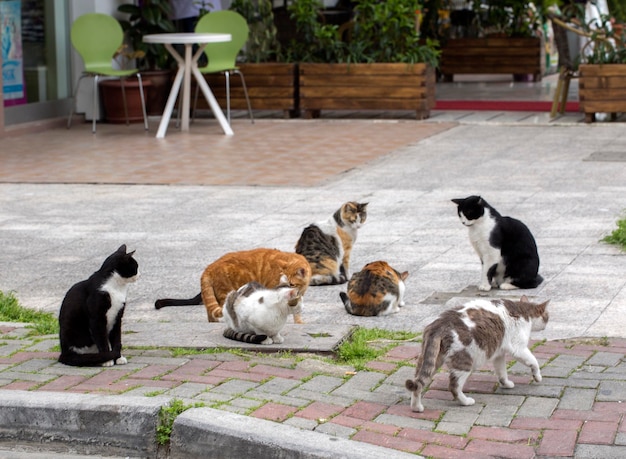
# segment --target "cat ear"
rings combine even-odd
[[[526,295],[522,295],[521,299],[520,297],[520,302],[529,302],[528,297]]]
[[[128,257],[129,257],[133,256],[136,250],[134,250],[126,254]]]
[[[462,203],[463,199],[455,198],[450,200],[452,201],[452,202],[458,205]]]
[[[407,271],[405,271],[400,274],[401,281],[402,279],[403,281],[407,279],[409,275],[409,272]]]
[[[117,252],[121,252],[125,254],[127,249],[126,244],[122,244],[117,250]]]
[[[279,286],[289,286],[289,281],[287,275],[283,274],[281,274],[281,276],[279,280]]]
[[[367,202],[363,203],[358,204],[358,208],[361,210],[365,210],[369,203]]]

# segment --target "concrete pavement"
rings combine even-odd
[[[128,349],[129,365],[107,369],[74,369],[55,363],[57,337],[35,340],[23,337],[23,328],[8,324],[2,326],[0,377],[2,400],[10,402],[24,393],[62,393],[68,407],[81,402],[82,393],[97,394],[108,403],[124,405],[126,397],[140,397],[161,406],[172,398],[204,403],[210,408],[255,419],[271,420],[289,428],[283,439],[307,430],[316,434],[310,444],[333,445],[332,438],[343,439],[331,454],[356,452],[365,444],[411,453],[434,457],[623,457],[626,453],[624,414],[624,313],[626,309],[626,259],[619,249],[600,242],[626,210],[626,136],[621,124],[553,126],[486,124],[461,124],[401,147],[314,186],[193,186],[0,184],[1,291],[15,291],[23,305],[55,312],[68,286],[97,269],[103,257],[123,243],[136,250],[142,277],[131,291],[124,323],[136,332],[125,336],[126,345],[141,346],[140,332],[151,339],[150,348]],[[545,378],[541,384],[531,383],[528,371],[516,363],[511,369],[516,386],[511,392],[498,388],[490,368],[472,375],[465,390],[476,395],[475,407],[457,407],[445,389],[447,372],[439,374],[427,394],[425,414],[411,414],[402,381],[412,374],[419,343],[403,343],[360,371],[332,364],[311,355],[174,354],[169,347],[189,346],[187,334],[218,336],[218,325],[207,324],[203,307],[153,309],[153,300],[165,296],[191,297],[198,292],[198,277],[206,264],[225,252],[261,246],[292,250],[303,226],[327,217],[345,200],[370,201],[368,219],[353,250],[352,265],[356,270],[373,259],[384,259],[399,269],[408,271],[406,306],[398,315],[380,318],[360,318],[347,315],[339,301],[340,286],[310,288],[305,298],[304,319],[312,331],[301,339],[312,341],[323,325],[332,333],[339,327],[359,326],[419,331],[446,307],[479,295],[475,288],[481,268],[449,199],[479,193],[502,213],[524,220],[537,238],[544,284],[524,292],[491,292],[487,296],[517,297],[523,293],[539,300],[550,299],[551,320],[546,330],[533,336]],[[219,416],[207,407],[180,416],[180,439],[199,426],[215,433],[208,420]],[[298,327],[289,325],[285,345],[297,343]],[[284,457],[326,457],[322,453],[303,456],[285,444]],[[192,457],[199,452],[173,447],[174,457]],[[5,418],[2,428],[4,439],[15,420]],[[254,423],[249,429],[263,439],[265,430]],[[116,451],[132,454],[133,447]],[[270,441],[274,452],[281,448]]]

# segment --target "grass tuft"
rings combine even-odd
[[[159,414],[159,424],[157,427],[157,442],[160,446],[169,443],[175,419],[182,413],[190,408],[201,407],[205,406],[205,404],[200,402],[198,403],[186,405],[179,399],[173,399],[167,406],[161,407]]]
[[[603,242],[611,244],[619,245],[622,249],[622,250],[626,250],[626,218],[617,221],[617,228],[609,235],[602,239]]]
[[[32,330],[28,336],[58,334],[59,332],[59,326],[57,317],[51,313],[34,310],[26,308],[20,305],[19,302],[12,292],[7,294],[0,291],[0,321],[9,322],[18,322],[31,324],[27,327]]]
[[[414,340],[420,335],[417,333],[402,331],[391,331],[379,329],[369,329],[358,327],[346,342],[340,346],[337,352],[337,360],[343,364],[347,364],[352,366],[359,370],[364,369],[366,364],[384,354],[390,349],[404,342]]]

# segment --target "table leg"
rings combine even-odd
[[[184,67],[179,67],[174,80],[171,91],[168,97],[166,104],[159,126],[156,136],[156,138],[164,138],[172,113],[180,88],[183,78],[184,71]]]
[[[189,129],[190,94],[191,80],[192,54],[192,44],[185,44],[184,74],[183,85],[182,107],[181,122],[181,131],[188,131]]]
[[[233,135],[233,132],[210,88],[203,76],[198,69],[197,65],[192,65],[191,69],[201,90],[205,98],[209,104],[215,116],[226,135]]]

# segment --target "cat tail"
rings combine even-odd
[[[155,303],[155,309],[160,309],[164,307],[173,306],[180,306],[199,305],[203,303],[201,293],[192,298],[188,299],[158,299]]]
[[[71,352],[61,353],[58,360],[61,363],[71,366],[78,366],[82,367],[91,366],[100,366],[105,363],[120,357],[116,353],[112,351],[97,353],[88,353],[82,354]]]
[[[348,313],[353,315],[357,315],[352,306],[352,304],[348,296],[345,292],[340,292],[339,294],[342,301],[344,305],[345,309]]]
[[[423,337],[421,354],[418,358],[416,366],[415,380],[407,379],[404,386],[410,391],[420,393],[423,389],[429,385],[436,371],[440,365],[440,356],[442,336],[438,334],[429,336],[426,332]]]
[[[528,289],[535,288],[541,284],[544,280],[541,275],[537,274],[535,278],[529,279],[517,279],[511,282],[512,284],[521,289]]]
[[[248,343],[257,344],[261,343],[267,339],[267,335],[260,335],[247,333],[237,332],[229,327],[223,331],[223,336],[229,339]]]

